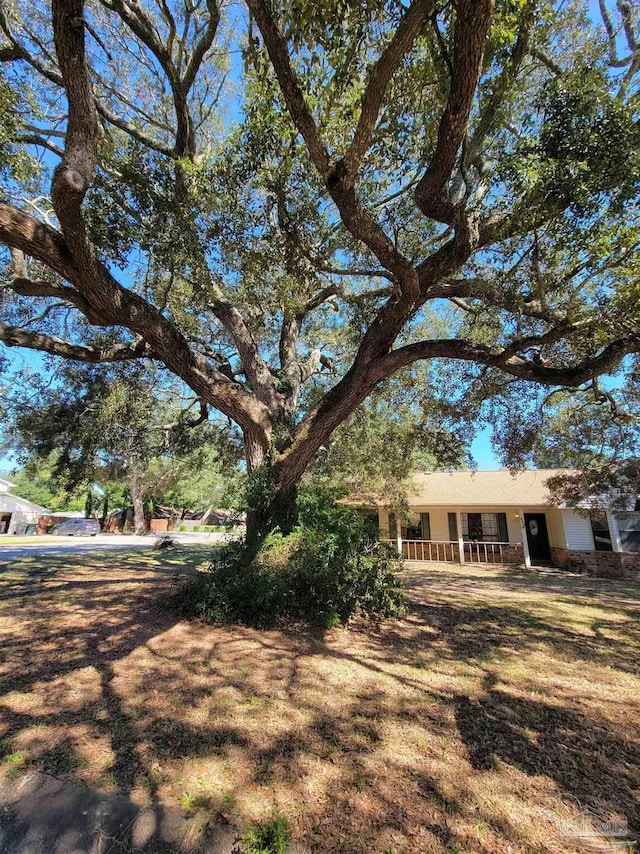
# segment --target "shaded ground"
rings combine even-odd
[[[159,818],[180,811],[193,815],[201,835],[189,839],[187,849],[206,839],[206,828],[268,819],[277,806],[291,821],[295,838],[316,852],[533,852],[618,850],[599,835],[598,816],[610,820],[609,831],[640,837],[640,586],[567,575],[429,565],[406,572],[411,606],[401,621],[320,632],[302,629],[262,632],[236,627],[214,627],[180,621],[161,602],[183,557],[136,554],[23,559],[0,571],[0,704],[2,772],[18,783],[33,769],[84,784],[88,804],[99,793],[110,793],[133,810],[153,817],[147,837],[138,841],[129,829],[113,851],[132,851],[135,840],[158,852],[176,850],[160,842]],[[190,551],[187,564],[195,566],[205,553]]]

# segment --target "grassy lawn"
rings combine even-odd
[[[571,833],[584,827],[580,809],[587,807],[628,826],[640,839],[640,586],[553,573],[542,574],[431,565],[406,572],[411,607],[401,621],[320,632],[300,628],[266,632],[181,621],[163,602],[176,570],[203,562],[207,550],[192,548],[170,553],[100,553],[25,559],[0,568],[0,773],[18,776],[30,767],[83,782],[94,790],[123,792],[134,804],[169,803],[201,816],[201,823],[262,821],[278,810],[289,819],[294,838],[315,852],[548,852],[584,850]],[[592,837],[590,850],[621,850]]]

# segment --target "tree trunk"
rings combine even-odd
[[[153,501],[149,498],[145,498],[144,503],[144,508],[145,530],[150,532],[151,528],[151,521],[153,517],[155,509],[155,505]]]
[[[249,508],[247,512],[247,545],[252,546],[258,546],[266,534],[277,528],[285,535],[290,533],[296,525],[298,517],[296,504],[297,494],[297,486],[284,490],[275,490],[271,481],[271,469],[265,466],[257,473],[261,475],[259,483],[252,489],[251,482],[249,489]]]
[[[130,489],[133,507],[134,515],[133,521],[135,534],[143,534],[148,533],[149,529],[145,512],[145,507],[144,494],[139,484],[136,474],[133,471],[130,477]]]
[[[108,514],[109,506],[109,501],[108,494],[105,492],[103,499],[102,513],[100,519],[101,530],[105,529]]]
[[[245,455],[248,477],[246,534],[247,544],[258,544],[267,531],[266,525],[265,510],[268,504],[268,496],[270,488],[270,474],[269,449],[264,436],[258,432],[245,430],[243,434],[245,450]]]

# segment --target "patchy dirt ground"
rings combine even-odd
[[[301,628],[266,632],[181,621],[162,603],[176,569],[203,561],[203,551],[168,555],[87,555],[40,559],[33,556],[0,568],[0,772],[17,780],[30,769],[83,782],[90,791],[117,793],[142,810],[160,802],[199,816],[200,826],[262,820],[278,808],[291,820],[294,838],[316,852],[541,852],[631,849],[611,846],[628,830],[631,838],[640,838],[640,586],[560,574],[418,564],[405,573],[411,601],[403,620],[320,632]],[[601,834],[600,817],[609,821],[609,842]]]

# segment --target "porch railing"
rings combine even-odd
[[[459,560],[459,554],[458,543],[453,541],[401,540],[402,555],[408,560],[419,561],[432,561],[457,563]]]
[[[464,543],[464,547],[465,561],[471,563],[504,563],[505,549],[510,544],[503,542],[493,542],[473,541]]]
[[[405,559],[412,561],[431,561],[453,563],[460,563],[459,545],[458,541],[408,540],[392,538],[382,538],[382,541],[388,543],[398,549]],[[511,545],[506,542],[465,541],[463,545],[464,557],[464,563],[493,563],[500,564],[505,563],[506,551]]]

